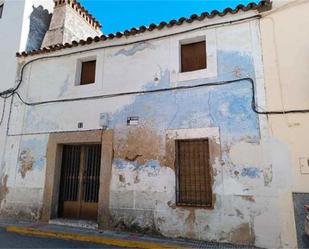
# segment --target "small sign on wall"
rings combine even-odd
[[[309,174],[309,158],[301,158],[299,159],[300,163],[300,166],[301,174]]]
[[[139,117],[135,116],[131,117],[128,117],[127,120],[127,126],[137,126],[139,123]]]

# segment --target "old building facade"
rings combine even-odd
[[[291,178],[293,171],[289,143],[284,140],[282,134],[274,132],[275,120],[266,110],[282,109],[269,101],[270,72],[264,57],[269,46],[267,17],[276,14],[277,3],[273,6],[267,1],[217,12],[145,27],[110,35],[86,39],[83,35],[87,28],[80,30],[74,28],[78,22],[88,22],[89,36],[100,35],[98,24],[81,6],[69,1],[56,1],[50,26],[45,36],[43,44],[62,43],[56,45],[18,54],[17,85],[14,90],[4,95],[5,105],[3,119],[0,128],[4,139],[0,148],[2,152],[0,201],[2,216],[24,218],[49,222],[60,218],[93,220],[102,229],[125,229],[159,234],[170,237],[181,237],[259,246],[268,248],[297,247],[292,203],[292,193],[295,189],[295,183]],[[77,34],[83,40],[71,42]],[[75,21],[69,20],[74,12]]]
[[[298,242],[298,247],[308,247],[304,233],[304,221],[306,214],[303,206],[309,202],[308,193],[309,188],[308,173],[309,173],[308,156],[309,152],[308,148],[308,126],[309,118],[308,111],[309,107],[308,96],[308,68],[309,64],[308,55],[309,47],[308,42],[309,38],[307,32],[303,32],[308,25],[307,13],[309,9],[309,5],[308,1],[299,1],[274,1],[272,11],[269,11],[261,20],[261,37],[266,91],[267,97],[267,110],[285,111],[285,115],[268,115],[270,132],[271,136],[275,137],[289,148],[290,158],[290,176],[281,192],[281,202],[280,209],[286,221],[286,229],[291,241]]]

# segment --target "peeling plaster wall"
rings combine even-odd
[[[110,209],[114,228],[156,233],[171,237],[183,237],[277,248],[282,245],[282,230],[280,224],[282,218],[278,212],[280,192],[289,187],[289,155],[287,145],[278,139],[268,136],[266,121],[254,113],[251,108],[252,88],[245,80],[234,84],[133,96],[50,104],[32,107],[26,107],[15,98],[12,110],[5,159],[5,171],[8,176],[7,183],[8,192],[3,199],[2,206],[3,210],[19,213],[19,195],[24,194],[32,201],[24,204],[35,213],[27,215],[34,218],[39,216],[45,169],[46,146],[49,132],[77,130],[77,122],[84,122],[83,130],[99,129],[99,114],[105,112],[109,113],[109,128],[114,130],[114,154],[110,192]],[[261,107],[265,104],[262,66],[259,35],[259,22],[255,20],[245,23],[196,31],[171,37],[154,40],[143,43],[115,48],[101,49],[95,52],[35,62],[25,72],[25,82],[19,90],[28,101],[36,101],[61,98],[89,96],[127,91],[146,90],[185,85],[190,85],[249,77],[256,79],[257,99]],[[214,209],[189,208],[175,207],[174,138],[210,137],[213,144],[212,164],[214,180],[213,189],[215,196]],[[202,34],[210,41],[208,49],[215,52],[216,57],[212,61],[211,72],[206,71],[194,78],[182,76],[185,81],[175,81],[177,72],[177,62],[172,51],[176,40],[198,37]],[[97,58],[96,82],[92,85],[75,86],[77,60],[93,56]],[[126,122],[128,116],[139,116],[139,126],[128,127]],[[172,30],[175,32],[202,25],[203,23],[185,24]],[[134,37],[129,39],[149,38],[157,33]],[[237,18],[245,17],[248,13],[238,14]],[[236,16],[224,17],[224,21],[230,20]],[[172,32],[164,29],[160,34]],[[206,22],[216,22],[217,18]]]
[[[265,84],[267,95],[267,110],[280,110],[309,109],[309,104],[308,95],[309,87],[308,83],[309,73],[308,69],[309,65],[308,55],[309,47],[309,36],[306,31],[309,24],[308,18],[309,2],[300,0],[287,1],[275,0],[273,3],[273,10],[261,19],[261,30],[262,46],[265,75]],[[269,116],[269,123],[271,134],[288,145],[291,158],[291,184],[287,190],[282,192],[281,211],[286,218],[285,223],[281,225],[286,228],[286,233],[285,237],[296,246],[296,234],[293,203],[292,192],[301,193],[309,193],[309,166],[307,161],[309,157],[309,141],[308,136],[309,114],[294,114],[292,115],[285,115]],[[303,233],[297,236],[305,236]]]

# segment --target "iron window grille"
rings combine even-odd
[[[188,139],[186,140],[176,140],[176,205],[181,206],[191,206],[213,208],[213,203],[212,183],[211,174],[210,157],[209,148],[209,139]]]

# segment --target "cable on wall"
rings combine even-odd
[[[214,27],[223,25],[227,25],[241,22],[253,19],[261,18],[261,15],[253,15],[255,16],[251,16],[234,20],[217,23],[204,25],[199,27],[169,34],[164,35],[135,41],[119,44],[114,44],[105,46],[101,46],[93,48],[85,49],[86,50],[76,51],[72,52],[58,55],[54,55],[42,57],[40,57],[30,60],[21,66],[20,75],[17,85],[13,88],[8,89],[2,92],[0,92],[0,97],[3,98],[8,98],[15,94],[16,92],[20,87],[23,81],[24,73],[26,67],[30,64],[37,61],[42,60],[48,59],[57,58],[68,56],[94,51],[101,49],[108,48],[112,48],[125,46],[132,45],[144,42],[151,41],[182,34],[206,28]]]
[[[112,98],[124,96],[137,95],[141,95],[158,93],[174,91],[179,91],[189,89],[196,89],[204,87],[217,87],[226,85],[235,84],[244,81],[248,82],[250,84],[252,93],[251,102],[251,108],[254,113],[261,115],[276,115],[294,113],[308,113],[309,109],[297,110],[292,110],[281,112],[283,111],[260,111],[261,108],[256,105],[255,96],[256,98],[254,79],[248,77],[242,78],[232,80],[216,82],[204,83],[195,85],[185,86],[181,86],[169,88],[164,88],[151,90],[137,91],[127,92],[123,92],[112,94],[101,95],[79,98],[70,98],[66,99],[45,101],[37,102],[28,102],[23,99],[17,91],[15,95],[19,98],[22,103],[28,106],[37,106],[49,104],[54,103],[59,103],[79,101],[85,100],[102,99]],[[18,134],[9,134],[9,128],[10,118],[12,110],[13,96],[11,99],[10,109],[7,128],[7,136],[35,135],[42,134],[47,134],[51,133],[50,131],[46,132],[39,132],[23,134],[22,133]],[[65,131],[51,131],[54,133],[61,133]],[[68,132],[80,131],[82,130],[71,130]]]
[[[3,106],[0,118],[0,126],[1,126],[4,120],[5,111],[6,107],[6,98],[4,98],[3,102]]]
[[[194,85],[182,86],[167,88],[163,88],[150,90],[136,91],[123,92],[111,94],[99,95],[86,97],[74,98],[52,100],[36,102],[28,102],[23,99],[17,91],[16,94],[22,103],[28,106],[35,106],[54,103],[67,102],[98,99],[112,98],[116,97],[132,95],[141,95],[154,93],[158,93],[172,91],[191,89],[205,87],[221,86],[236,83],[243,81],[247,81],[250,84],[252,93],[251,103],[251,107],[254,112],[258,114],[265,115],[291,114],[292,113],[308,113],[309,109],[296,110],[276,111],[262,111],[258,110],[258,107],[255,100],[255,88],[254,79],[247,77],[241,78],[232,80],[215,82],[205,83]]]
[[[24,73],[26,66],[36,61],[53,58],[57,58],[67,56],[93,51],[105,48],[109,48],[116,47],[125,46],[148,41],[155,40],[163,38],[181,34],[209,27],[215,26],[235,23],[244,21],[255,18],[261,18],[261,15],[257,15],[253,16],[230,21],[207,25],[196,28],[175,33],[142,40],[127,43],[123,44],[117,44],[93,48],[80,51],[76,51],[69,53],[36,58],[29,61],[25,63],[22,67],[20,71],[20,77],[17,86],[0,93],[0,97],[5,99],[10,97],[16,94],[22,103],[28,106],[35,106],[53,103],[68,102],[95,99],[113,98],[116,97],[132,95],[138,95],[156,93],[189,89],[215,86],[219,86],[236,83],[242,81],[248,81],[251,85],[252,94],[251,107],[254,112],[260,115],[277,115],[299,113],[309,113],[309,109],[300,109],[281,111],[260,111],[256,103],[255,98],[255,86],[253,78],[242,78],[233,80],[216,82],[206,83],[190,86],[181,86],[169,88],[165,88],[150,90],[140,91],[122,92],[113,94],[109,94],[86,97],[78,98],[61,99],[37,102],[26,102],[18,92],[18,91],[23,81]],[[8,122],[8,128],[12,109],[12,101],[11,101],[9,117]]]

